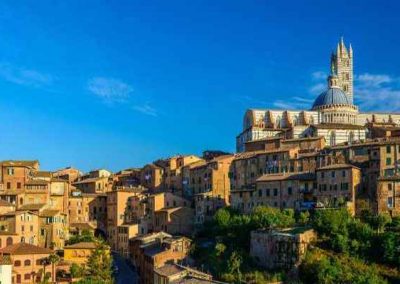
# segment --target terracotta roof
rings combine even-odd
[[[95,178],[87,178],[79,181],[73,182],[74,186],[76,184],[81,184],[90,183],[105,179],[107,179],[110,177],[97,177]]]
[[[38,162],[38,160],[33,160],[29,161],[25,160],[4,160],[6,161],[1,161],[0,164],[4,166],[15,166],[30,167],[34,167]]]
[[[93,242],[79,242],[74,244],[65,246],[64,249],[94,249],[96,248],[96,244]]]
[[[290,173],[282,174],[284,173],[274,174],[266,174],[262,176],[255,181],[259,182],[271,181],[288,180],[314,180],[315,178],[315,173],[304,172],[302,173]]]
[[[359,169],[359,168],[353,165],[349,164],[332,164],[334,165],[329,165],[318,168],[315,170],[322,170],[337,169],[350,168],[354,168]]]
[[[50,171],[36,171],[34,174],[35,177],[50,178],[51,178],[52,174]]]
[[[60,213],[60,210],[48,209],[44,209],[46,210],[42,210],[39,214],[39,216],[44,217],[51,217],[55,216]]]
[[[42,208],[47,205],[45,204],[27,204],[22,206],[18,209],[22,211],[27,210],[34,210],[34,211],[42,209]]]
[[[170,276],[183,272],[184,270],[183,268],[178,266],[174,264],[165,264],[164,266],[157,268],[154,269],[154,272],[162,276]]]
[[[88,223],[71,223],[70,226],[70,228],[84,229],[90,230],[94,230],[94,227]]]
[[[49,249],[40,247],[38,246],[25,243],[17,243],[0,249],[0,254],[20,255],[41,254],[51,254],[53,251]]]

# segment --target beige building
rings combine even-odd
[[[215,158],[205,163],[199,164],[190,169],[190,173],[189,186],[194,195],[195,207],[195,219],[196,223],[202,223],[213,216],[218,209],[229,205],[229,199],[231,186],[231,182],[229,174],[230,172],[231,164],[234,158],[234,155],[223,155]]]
[[[7,237],[5,243],[2,239],[2,245],[4,246],[8,244],[17,242],[28,243],[34,245],[38,245],[39,241],[39,229],[40,231],[39,217],[38,215],[29,211],[15,211],[6,213],[0,216],[0,231],[6,234]]]
[[[317,169],[316,173],[318,188],[314,191],[313,196],[314,200],[322,204],[327,207],[333,207],[338,206],[340,202],[346,202],[349,209],[352,214],[355,214],[356,210],[356,197],[357,197],[361,182],[361,172],[359,168],[348,164],[338,164],[327,166]]]
[[[187,258],[190,248],[191,240],[184,237],[173,237],[162,232],[146,235],[135,238],[130,241],[130,250],[133,263],[137,269],[140,277],[140,283],[153,284],[154,278],[154,269],[164,266],[167,263],[181,261]]]
[[[35,160],[36,161],[16,161],[11,160],[5,161],[0,162],[0,166],[1,182],[5,190],[16,190],[23,189],[26,181],[32,177],[35,172],[39,170],[39,162]]]
[[[147,164],[142,168],[140,180],[141,185],[151,190],[160,190],[164,188],[163,178],[164,174],[164,169],[161,167],[157,165],[153,164]]]
[[[392,216],[400,216],[400,178],[399,174],[394,176],[386,177],[381,177],[378,179],[377,198],[377,213],[388,213]]]
[[[30,284],[34,282],[39,282],[43,280],[43,274],[47,275],[51,280],[53,269],[47,265],[44,265],[45,261],[53,251],[48,249],[25,243],[16,243],[18,244],[11,245],[4,248],[0,249],[0,255],[9,256],[12,262],[13,266],[12,279],[12,283],[17,283]]]
[[[182,235],[191,236],[193,232],[194,216],[194,209],[187,207],[173,207],[169,208],[164,208],[159,210],[155,212],[153,223],[153,227],[155,232],[164,231],[169,234],[176,235]]]
[[[231,190],[231,206],[245,213],[251,213],[256,206],[265,206],[283,209],[290,208],[295,209],[299,209],[303,201],[312,200],[311,194],[314,187],[316,187],[315,182],[315,174],[307,172],[300,173],[289,173],[285,174],[281,173],[275,174],[266,174],[257,179],[255,189],[247,189]]]
[[[138,188],[133,188],[129,189],[124,189],[111,191],[107,193],[107,232],[108,240],[113,250],[117,250],[119,247],[118,243],[120,238],[119,236],[120,232],[126,235],[125,228],[119,229],[120,225],[132,224],[131,220],[129,219],[131,215],[129,213],[130,209],[129,207],[131,202],[130,199],[141,194],[142,189]],[[130,235],[128,231],[128,237],[132,237],[135,235]],[[136,231],[140,230],[139,228],[135,228]]]

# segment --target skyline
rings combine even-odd
[[[400,42],[387,27],[400,24],[396,14],[397,3],[383,5],[377,1],[366,1],[335,6],[309,1],[306,9],[296,2],[268,3],[253,1],[247,5],[234,1],[188,3],[179,0],[169,4],[157,0],[149,4],[143,1],[113,5],[105,2],[65,3],[52,4],[28,2],[16,4],[9,1],[2,5],[0,20],[3,38],[0,48],[0,111],[2,140],[5,145],[0,152],[2,159],[39,159],[43,169],[53,170],[67,166],[73,166],[85,171],[95,168],[115,170],[142,165],[158,158],[181,154],[198,154],[207,149],[234,151],[235,137],[239,132],[243,114],[247,108],[310,108],[313,100],[326,86],[326,77],[329,70],[329,56],[341,36],[354,47],[355,85],[355,102],[363,111],[376,110],[399,111],[400,75],[396,67],[400,62],[397,52]],[[357,17],[356,10],[363,8],[364,17]],[[390,105],[383,103],[388,100],[394,101]]]

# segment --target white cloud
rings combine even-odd
[[[326,80],[327,76],[328,76],[326,72],[321,71],[317,71],[312,73],[312,79],[316,81]]]
[[[156,117],[158,116],[158,113],[156,109],[151,106],[147,103],[143,105],[137,105],[133,107],[133,109],[143,114]]]
[[[310,99],[299,97],[294,96],[296,97],[291,97],[290,99],[286,101],[282,100],[278,100],[274,102],[273,101],[273,106],[278,108],[285,109],[292,109],[290,110],[299,109],[309,109],[313,101]]]
[[[389,83],[393,82],[394,80],[391,76],[383,74],[372,74],[367,73],[355,76],[355,82],[365,87],[380,87],[382,84]]]
[[[309,93],[316,96],[318,95],[327,88],[327,84],[325,83],[316,83],[318,84],[314,84],[309,90]]]
[[[120,80],[112,78],[100,77],[96,77],[89,80],[87,87],[89,91],[100,98],[106,103],[110,104],[115,103],[120,103],[127,102],[130,96],[133,91],[133,89],[129,84],[125,83]]]
[[[400,89],[398,85],[399,79],[386,74],[372,74],[367,73],[356,76],[354,91],[356,103],[363,111],[400,111]]]
[[[48,74],[42,73],[36,70],[24,68],[25,67],[19,67],[6,63],[2,63],[0,66],[0,77],[9,82],[14,83],[20,85],[24,85],[33,87],[37,87],[48,86],[52,84],[54,80],[54,77]]]

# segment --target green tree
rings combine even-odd
[[[51,275],[52,273],[52,282],[55,283],[56,281],[56,275],[55,270],[56,262],[57,264],[60,260],[60,257],[56,254],[53,254],[49,255],[48,259],[48,263],[51,264],[52,271]]]
[[[72,278],[78,278],[83,276],[85,272],[85,271],[84,267],[81,266],[75,263],[73,263],[70,268],[70,271]]]
[[[97,281],[101,281],[104,283],[113,283],[112,272],[111,265],[112,267],[112,259],[110,253],[110,249],[108,245],[104,241],[100,240],[95,240],[96,247],[90,256],[87,262],[87,271],[89,275],[93,280]]]

